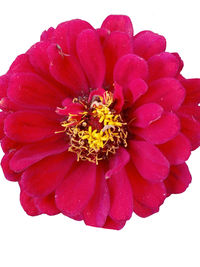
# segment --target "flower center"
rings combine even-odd
[[[73,114],[69,114],[66,119],[61,124],[64,128],[64,132],[69,136],[70,142],[70,146],[68,150],[77,154],[77,160],[87,160],[94,163],[98,164],[98,161],[105,159],[109,156],[110,153],[114,154],[120,145],[127,146],[126,137],[127,139],[126,123],[124,123],[120,114],[116,114],[115,110],[113,108],[113,93],[105,91],[103,96],[98,95],[94,95],[89,103],[85,98],[74,99],[73,102],[78,104],[82,106],[83,110]]]

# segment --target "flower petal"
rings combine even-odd
[[[126,220],[130,219],[133,211],[133,199],[131,186],[128,177],[124,168],[120,170],[119,169],[118,173],[113,174],[112,177],[107,180],[110,193],[110,199],[111,203],[109,215],[112,219],[117,221]]]
[[[134,111],[132,115],[132,119],[134,119],[132,125],[133,123],[133,127],[138,127],[145,128],[151,124],[159,119],[160,119],[161,116],[163,112],[163,108],[159,105],[155,103],[149,103],[141,106]]]
[[[123,228],[125,225],[126,221],[115,221],[109,217],[108,217],[104,226],[104,228],[109,229],[119,230]]]
[[[28,144],[23,146],[18,150],[16,152],[10,161],[10,167],[13,171],[18,172],[22,171],[29,167],[35,163],[49,156],[62,153],[68,149],[68,145],[64,135],[62,134],[63,135],[59,135],[51,137],[42,141],[31,144]]]
[[[139,78],[137,79],[133,79],[129,84],[128,89],[127,87],[128,93],[128,95],[125,91],[125,95],[127,95],[129,96],[125,99],[127,100],[132,104],[134,102],[147,92],[148,88],[148,86],[145,81]]]
[[[26,169],[22,176],[20,183],[22,189],[26,191],[30,195],[36,197],[42,197],[46,196],[55,190],[59,184],[60,184],[71,167],[71,165],[75,160],[72,153],[64,152],[64,153],[57,155],[50,156],[42,160],[37,163]]]
[[[191,103],[195,104],[199,104],[200,102],[200,79],[183,79],[181,83],[186,89],[186,94],[185,103],[189,104]]]
[[[158,146],[161,151],[165,156],[167,158],[171,165],[176,165],[184,163],[189,157],[191,153],[191,145],[189,141],[183,134],[179,133],[176,137],[164,144]]]
[[[60,212],[57,207],[55,203],[55,194],[53,193],[46,196],[47,197],[39,198],[35,198],[35,204],[39,211],[44,214],[51,215],[56,215],[60,213]]]
[[[144,128],[135,128],[134,127],[133,132],[141,137],[147,141],[154,144],[162,144],[167,142],[174,138],[178,133],[180,129],[180,122],[178,117],[173,113],[169,113],[165,112],[161,117],[161,118],[151,123],[148,127]]]
[[[176,194],[184,192],[187,188],[191,182],[192,178],[188,168],[187,165],[188,164],[182,163],[184,164],[173,166],[171,166],[171,168],[170,173],[168,177],[165,181],[165,183],[167,190],[168,194]]]
[[[83,92],[87,92],[88,90],[88,85],[80,64],[74,56],[68,54],[64,54],[57,45],[54,44],[50,46],[48,50],[48,54],[50,59],[50,72],[51,74],[56,80],[62,84],[67,87],[66,92],[72,94],[73,96],[75,95],[79,95]]]
[[[110,206],[110,200],[108,188],[107,183],[104,176],[104,172],[102,166],[98,166],[100,167],[97,167],[97,173],[95,191],[93,196],[85,208],[83,214],[86,225],[101,227],[104,225],[109,212]]]
[[[191,149],[194,150],[199,147],[200,143],[200,124],[194,117],[190,116],[183,116],[181,113],[180,117],[181,125],[181,130],[184,135],[188,138],[191,144]]]
[[[166,191],[165,186],[163,182],[153,183],[144,179],[143,179],[134,166],[132,162],[128,164],[126,170],[127,168],[128,175],[132,188],[134,200],[135,200],[142,205],[149,208],[153,210],[157,210],[164,201],[166,197]]]
[[[55,134],[55,131],[59,131],[60,129],[59,123],[53,120],[47,115],[39,112],[33,111],[18,111],[7,116],[4,123],[4,131],[7,136],[13,140],[19,142],[29,143],[38,141],[51,136]]]
[[[148,207],[147,207],[136,200],[134,198],[133,202],[134,206],[133,207],[133,211],[139,216],[143,218],[145,218],[159,211],[159,208],[153,209],[152,209]]]
[[[168,175],[169,171],[169,163],[162,153],[161,153],[157,147],[151,144],[144,141],[130,141],[129,143],[130,153],[133,161],[138,171],[143,178],[148,180],[152,182],[160,182],[165,179]]]
[[[177,58],[177,57],[170,53],[164,52],[163,53],[152,56],[148,61],[149,71],[149,79],[151,80],[155,80],[164,77],[174,77],[178,74],[179,70],[179,61]]]
[[[105,39],[104,44],[104,53],[106,61],[106,75],[105,79],[106,85],[112,85],[113,83],[113,73],[114,67],[118,59],[124,55],[131,53],[132,53],[132,40],[126,33],[120,32],[113,32]]]
[[[88,29],[93,29],[93,27],[87,22],[83,20],[77,19],[75,19],[59,24],[57,27],[54,32],[54,42],[55,42],[60,45],[61,49],[62,47],[63,52],[72,54],[72,55],[76,56],[76,43],[77,37],[83,30]]]
[[[105,60],[100,41],[97,33],[93,30],[86,30],[82,32],[78,35],[77,42],[77,51],[79,58],[81,64],[84,70],[89,81],[90,88],[96,89],[97,88],[102,86],[104,80],[105,72]]]
[[[105,28],[109,30],[110,32],[117,31],[125,32],[126,33],[131,37],[133,36],[133,28],[132,23],[129,17],[124,15],[109,15],[103,22],[101,28]]]
[[[31,216],[36,216],[41,214],[41,213],[36,206],[34,200],[35,199],[25,193],[24,191],[21,191],[20,196],[20,201],[23,208],[26,213]]]
[[[106,180],[114,175],[118,174],[119,171],[129,162],[130,158],[130,156],[127,150],[122,147],[120,147],[115,155],[110,159],[109,164],[109,168],[105,175]]]
[[[65,179],[56,190],[56,204],[62,213],[70,217],[73,217],[80,214],[86,206],[91,198],[93,194],[95,189],[96,175],[96,165],[92,163],[84,162],[77,162],[74,166],[70,173],[66,177]]]
[[[162,52],[165,51],[166,47],[166,41],[164,37],[150,31],[142,31],[135,35],[133,42],[133,49],[134,53],[146,59],[147,59],[154,55]]]
[[[10,68],[8,72],[10,74],[19,73],[23,72],[24,73],[34,73],[35,71],[34,67],[31,64],[29,59],[29,55],[27,54],[22,54],[16,57],[16,58],[10,67]]]
[[[62,103],[62,99],[66,96],[58,89],[47,82],[38,75],[33,73],[19,73],[14,75],[10,79],[8,90],[7,94],[10,100],[17,104],[22,106],[23,108],[42,109],[54,109]]]
[[[12,158],[15,153],[15,150],[14,150],[10,152],[5,154],[2,159],[1,161],[1,165],[4,175],[5,176],[7,180],[12,181],[19,181],[20,177],[21,177],[21,173],[16,173],[12,170],[11,170],[9,165]]]
[[[129,84],[132,79],[137,78],[146,79],[148,74],[148,66],[145,60],[133,54],[127,54],[120,58],[117,62],[114,69],[114,81],[115,81],[120,85],[124,87],[128,87]]]
[[[115,82],[114,85],[114,92],[113,96],[115,103],[114,108],[117,113],[120,113],[123,107],[124,103],[124,101],[123,88]]]
[[[166,111],[172,111],[176,110],[180,107],[184,100],[185,96],[185,90],[183,86],[181,85],[179,81],[173,78],[162,78],[152,82],[149,86],[149,88],[146,94],[139,99],[137,103],[137,106],[150,102],[155,102],[162,106]]]

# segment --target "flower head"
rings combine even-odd
[[[111,15],[106,18],[100,29],[95,29],[85,21],[76,19],[59,24],[56,29],[52,28],[42,33],[40,42],[35,44],[25,53],[17,57],[6,74],[0,77],[1,137],[1,145],[5,154],[2,160],[2,166],[5,176],[9,180],[18,182],[21,190],[20,200],[25,211],[32,216],[42,214],[54,215],[60,213],[76,220],[83,220],[88,225],[116,229],[121,229],[134,212],[141,217],[146,217],[158,211],[160,206],[170,194],[183,192],[192,180],[186,162],[191,152],[200,145],[200,79],[185,79],[181,74],[183,63],[178,53],[165,52],[166,42],[164,37],[149,31],[143,31],[134,35],[131,21],[127,16]]]

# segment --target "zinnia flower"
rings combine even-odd
[[[178,54],[166,52],[166,41],[164,37],[150,31],[142,31],[134,36],[132,24],[128,16],[112,15],[105,19],[100,29],[94,29],[88,22],[77,19],[59,24],[56,29],[51,28],[42,33],[40,41],[32,46],[26,53],[17,57],[6,74],[0,77],[1,113],[1,145],[5,154],[2,160],[3,173],[8,180],[18,182],[21,190],[20,200],[23,208],[31,216],[42,214],[54,215],[60,213],[76,220],[83,220],[88,225],[116,229],[121,229],[134,212],[141,217],[146,217],[157,212],[167,196],[185,191],[191,181],[191,175],[185,162],[189,158],[191,151],[200,146],[200,111],[198,106],[200,99],[200,79],[186,79],[180,74],[183,67],[183,62]]]

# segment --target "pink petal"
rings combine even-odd
[[[186,164],[184,162],[183,164],[174,166],[171,166],[171,168],[169,176],[165,181],[166,189],[167,187],[168,194],[176,194],[184,192],[187,188],[191,182],[192,177]]]
[[[134,198],[133,205],[133,211],[139,216],[143,218],[145,218],[159,211],[159,208],[153,209],[152,209],[148,207],[147,207],[136,200]]]
[[[149,71],[149,79],[151,80],[155,80],[159,78],[166,77],[174,77],[178,74],[179,70],[179,61],[177,58],[177,57],[170,53],[164,52],[163,53],[152,56],[148,61]]]
[[[108,217],[104,226],[104,228],[109,229],[119,230],[123,228],[125,225],[126,221],[115,221],[109,217]]]
[[[95,191],[93,196],[85,208],[83,214],[86,225],[96,226],[97,227],[101,227],[104,225],[109,212],[110,206],[110,200],[108,188],[106,180],[105,180],[103,168],[100,166],[98,167],[97,168],[97,173]]]
[[[124,87],[128,87],[129,83],[135,78],[140,78],[145,80],[147,78],[148,72],[148,66],[145,60],[133,54],[127,54],[120,58],[117,62],[114,69],[114,81],[115,81],[119,84]]]
[[[191,153],[191,145],[189,141],[183,134],[179,133],[176,137],[166,143],[159,146],[159,148],[161,151],[165,156],[167,158],[171,165],[176,165],[184,163],[189,157]]]
[[[53,27],[51,27],[47,30],[43,31],[40,37],[40,40],[43,41],[51,41],[55,30]]]
[[[9,164],[12,158],[15,153],[15,150],[14,150],[10,152],[5,154],[2,159],[1,161],[1,165],[4,175],[7,180],[14,181],[18,181],[20,179],[21,175],[20,173],[16,173],[12,170],[10,168]]]
[[[92,102],[94,97],[96,96],[100,96],[104,98],[105,93],[106,91],[102,88],[97,88],[99,89],[92,90],[89,95],[88,100],[89,103]]]
[[[76,44],[77,36],[84,30],[89,29],[93,29],[93,27],[87,22],[79,19],[75,19],[59,24],[57,27],[54,32],[54,42],[58,43],[62,49],[64,51],[63,52],[72,54],[72,55],[76,56]]]
[[[151,182],[160,182],[165,179],[168,175],[169,171],[169,163],[162,153],[161,153],[157,147],[151,144],[144,141],[130,141],[129,145],[130,149],[130,153],[133,161],[138,171],[143,178],[148,180]]]
[[[42,197],[47,195],[54,191],[64,178],[66,174],[70,169],[72,164],[75,160],[72,153],[64,152],[64,153],[57,155],[50,156],[42,160],[28,168],[26,170],[23,174],[20,183],[22,189],[26,191],[29,195],[37,197]]]
[[[106,61],[106,76],[105,81],[106,79],[106,85],[112,85],[113,83],[113,73],[114,67],[118,59],[124,55],[131,53],[132,53],[132,40],[126,33],[120,32],[113,32],[105,39],[104,46],[104,53]]]
[[[30,60],[28,54],[22,54],[16,57],[16,58],[10,67],[10,68],[8,73],[11,74],[24,72],[22,73],[31,73],[33,72],[34,74],[35,70],[34,67],[31,65]]]
[[[105,60],[100,41],[97,33],[93,30],[86,30],[79,34],[77,41],[77,51],[79,58],[81,64],[84,70],[89,81],[90,88],[94,89],[102,86],[104,80],[105,72]]]
[[[34,198],[33,198],[28,195],[23,191],[21,191],[20,196],[20,201],[23,208],[26,213],[31,216],[36,216],[41,214],[41,213],[37,208],[34,201]]]
[[[19,73],[12,76],[9,83],[8,92],[8,96],[10,100],[19,105],[25,108],[40,109],[51,109],[55,110],[58,105],[61,105],[62,100],[65,96],[59,89],[53,86],[38,75],[33,73]]]
[[[159,105],[155,103],[149,103],[141,106],[134,111],[132,115],[133,123],[133,127],[138,127],[145,128],[153,123],[159,119],[160,119],[161,116],[163,112],[163,108]]]
[[[0,140],[5,136],[4,131],[4,121],[6,118],[8,114],[5,112],[0,112]]]
[[[0,76],[0,100],[3,96],[4,98],[7,94],[7,90],[9,81],[9,75],[2,75],[4,76]]]
[[[52,194],[45,196],[47,197],[39,198],[35,198],[35,204],[39,211],[42,213],[49,215],[56,215],[60,213],[60,212],[56,206],[55,201],[55,195],[53,192]]]
[[[140,204],[153,210],[157,210],[164,201],[166,197],[166,191],[165,186],[163,182],[153,183],[142,178],[140,174],[138,173],[133,164],[134,163],[129,163],[127,166],[128,175],[132,188],[134,200],[135,200]]]
[[[124,101],[123,88],[115,82],[114,85],[114,92],[113,97],[115,102],[116,100],[114,107],[115,111],[118,113],[120,113],[124,104]]]
[[[147,92],[148,88],[148,86],[145,81],[139,78],[137,79],[133,79],[129,84],[128,89],[127,89],[129,93],[128,94],[128,98],[127,98],[130,103],[132,104],[134,102]],[[126,92],[125,93],[126,95]]]
[[[199,104],[200,102],[200,79],[186,79],[182,81],[182,85],[186,88],[186,94],[185,103],[190,103]]]
[[[51,136],[55,134],[55,130],[56,131],[62,130],[58,123],[59,122],[57,122],[53,120],[47,115],[39,112],[33,111],[18,111],[7,116],[5,120],[4,127],[4,131],[7,136],[13,140],[18,142],[22,142],[29,143],[38,141]]]
[[[48,56],[47,51],[49,44],[49,42],[42,42],[42,41],[35,44],[29,49],[27,53],[29,56],[29,58],[30,62],[36,71],[42,74],[49,76],[49,60]]]
[[[194,150],[199,147],[200,143],[200,124],[194,117],[190,116],[186,116],[180,115],[181,125],[181,130],[184,135],[188,138],[191,144],[191,149]]]
[[[147,141],[154,144],[162,144],[167,142],[174,138],[178,133],[180,129],[180,122],[178,117],[173,113],[167,113],[167,112],[162,115],[162,117],[154,122],[151,123],[148,127],[144,128],[137,128],[133,129],[133,132],[141,137]]]
[[[81,213],[88,203],[94,193],[96,180],[96,165],[92,163],[86,162],[77,162],[71,172],[67,175],[65,179],[56,190],[56,206],[60,209],[62,213],[70,217],[76,216]]]
[[[22,145],[12,140],[6,136],[4,136],[4,137],[1,141],[1,146],[4,153],[11,152],[9,151],[17,148],[20,148],[21,146]]]
[[[166,111],[172,111],[176,110],[180,107],[184,100],[185,96],[185,90],[183,86],[181,85],[179,81],[173,78],[162,78],[160,79],[155,81],[150,84],[149,88],[147,93],[138,100],[137,105],[141,105],[150,102],[155,102],[162,106]]]
[[[135,35],[133,43],[133,49],[134,53],[146,59],[147,59],[154,55],[162,52],[165,51],[166,47],[166,41],[164,37],[150,31],[142,31]]]
[[[120,170],[119,169],[118,173],[113,174],[111,178],[108,179],[108,185],[110,193],[110,199],[111,203],[109,215],[113,220],[117,221],[126,220],[130,219],[133,211],[133,202],[132,191],[130,183],[128,177],[124,168]]]
[[[117,31],[125,32],[126,33],[131,37],[133,36],[133,28],[132,23],[129,17],[124,15],[109,15],[103,22],[101,27],[104,28],[108,29],[110,32]]]
[[[130,156],[127,150],[122,147],[120,147],[115,155],[110,159],[109,164],[109,168],[105,175],[106,180],[107,179],[112,177],[112,175],[116,175],[129,161],[130,160]]]
[[[65,54],[61,51],[59,47],[54,44],[50,46],[48,50],[48,54],[50,59],[50,70],[51,74],[56,80],[68,88],[65,90],[70,93],[74,96],[75,95],[79,95],[88,91],[88,85],[85,77],[81,67],[79,63],[74,56],[66,54]]]
[[[65,135],[59,135],[59,134],[52,137],[39,142],[34,143],[25,145],[21,148],[18,150],[16,152],[10,161],[10,167],[13,171],[18,172],[22,171],[29,167],[35,163],[49,156],[62,153],[68,149],[68,144]]]

